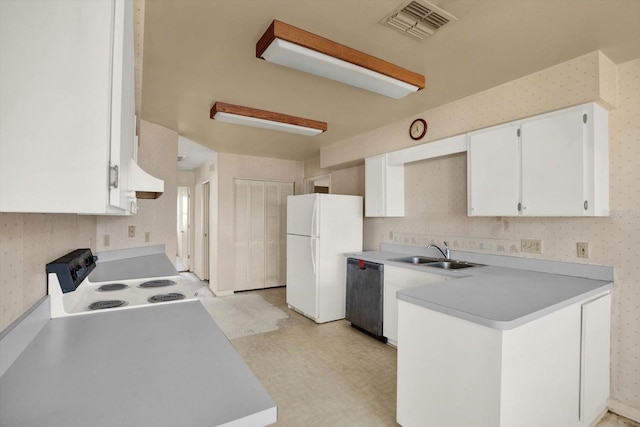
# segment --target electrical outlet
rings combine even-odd
[[[531,239],[522,239],[521,242],[521,252],[536,253],[542,253],[542,242],[541,240]]]
[[[145,237],[144,241],[146,242],[150,242],[150,232],[145,232]]]
[[[589,247],[588,242],[577,242],[576,246],[577,248],[577,257],[582,258],[589,258]]]
[[[135,237],[135,226],[131,225],[128,228],[128,237],[131,238]]]
[[[103,235],[103,246],[107,247],[110,246],[110,235]]]

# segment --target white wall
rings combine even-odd
[[[54,214],[0,213],[0,332],[4,329],[41,298],[47,294],[46,264],[71,251],[80,248],[89,248],[95,251],[96,217],[71,214]]]

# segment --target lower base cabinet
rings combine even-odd
[[[572,305],[510,330],[494,329],[417,306],[404,301],[398,301],[398,344],[397,422],[405,427],[418,426],[531,427],[548,426],[587,427],[605,410],[609,391],[609,337],[611,296],[609,292]]]
[[[398,302],[396,294],[400,290],[429,284],[449,280],[449,278],[441,276],[429,274],[422,271],[385,265],[384,280],[383,311],[383,334],[389,344],[397,347],[398,335]]]

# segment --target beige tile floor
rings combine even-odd
[[[285,298],[285,287],[240,293],[230,297],[216,298],[207,290],[200,288],[199,295],[204,305],[231,339],[233,345],[267,390],[278,406],[278,426],[395,426],[396,372],[396,349],[381,343],[354,329],[344,320],[319,325],[287,308]],[[640,427],[640,424],[609,413],[601,420],[597,427]],[[265,328],[262,324],[264,315],[276,320],[276,330],[271,324]],[[204,285],[195,280],[189,284],[195,290]],[[267,305],[256,304],[256,299],[248,295],[261,297]],[[274,316],[274,309],[280,310],[283,314]],[[224,305],[215,300],[226,300]]]

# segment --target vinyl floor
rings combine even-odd
[[[266,389],[278,406],[278,426],[399,426],[395,421],[396,384],[396,350],[352,328],[347,321],[342,320],[319,325],[286,307],[286,288],[276,288],[238,293],[228,297],[216,298],[206,287],[206,283],[183,274],[184,280],[198,296],[205,307],[230,339],[232,344]],[[608,413],[596,427],[640,427],[639,423]]]

